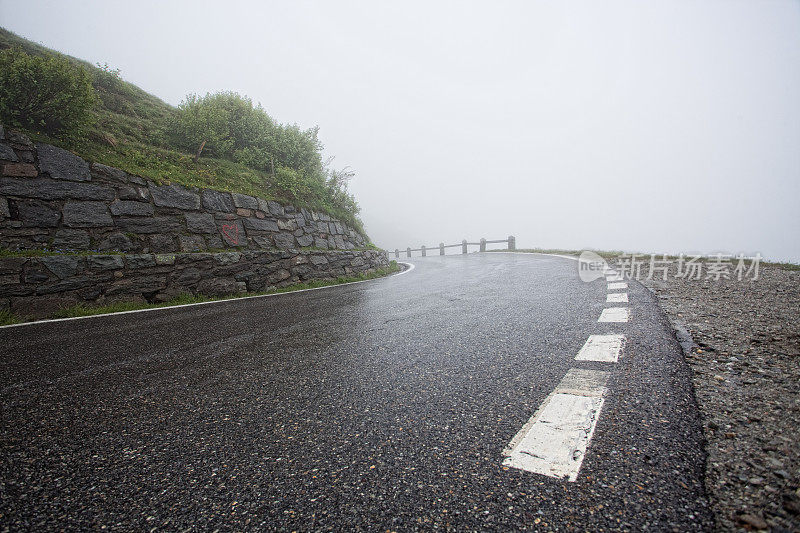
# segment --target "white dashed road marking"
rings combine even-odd
[[[575,358],[575,359],[581,361],[617,362],[623,347],[624,335],[614,334],[609,335],[591,335]]]
[[[628,303],[628,293],[609,293],[607,296],[607,303]]]
[[[555,391],[545,401],[540,408],[510,443],[505,452],[506,458],[503,465],[549,476],[575,481],[602,409],[605,386],[608,376],[607,372],[577,369],[570,369]]]
[[[628,288],[628,284],[624,282],[615,282],[613,283],[608,283],[608,290],[626,289]]]
[[[617,274],[613,274],[611,275],[606,275],[606,280],[609,282],[616,282],[623,281],[624,278],[621,275]]]
[[[626,307],[611,307],[603,310],[597,322],[628,322],[630,315],[630,309]]]

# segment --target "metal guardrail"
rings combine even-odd
[[[508,250],[512,251],[516,249],[515,240],[515,236],[510,236],[506,239],[502,240],[488,240],[481,238],[479,242],[469,242],[465,239],[459,244],[446,245],[442,243],[438,244],[439,255],[444,256],[446,248],[462,247],[462,254],[468,254],[468,246],[479,246],[479,252],[486,252],[486,244],[493,244],[508,243]],[[409,247],[405,249],[406,257],[412,257],[412,252],[421,252],[421,256],[424,257],[427,255],[427,251],[436,249],[438,247],[427,247],[423,245],[419,248],[413,249]],[[395,258],[399,258],[401,253],[399,249],[395,249],[393,253]],[[391,251],[386,251],[387,258],[390,257]]]

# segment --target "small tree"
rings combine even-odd
[[[80,132],[95,120],[92,111],[97,99],[91,83],[91,77],[85,68],[72,63],[66,58],[50,54],[43,56],[29,55],[16,47],[0,51],[0,118],[5,124],[42,130],[50,134],[65,131],[72,134]]]
[[[227,155],[233,147],[233,141],[230,135],[230,114],[226,109],[207,97],[202,98],[190,93],[179,106],[179,122],[177,126],[179,136],[182,138],[182,144],[195,151],[194,161],[197,162],[203,151],[207,149],[216,155]]]

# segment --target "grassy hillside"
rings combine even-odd
[[[32,138],[66,148],[91,161],[117,167],[160,183],[172,183],[244,193],[323,211],[350,224],[363,233],[363,226],[357,216],[357,210],[338,207],[323,196],[312,196],[299,187],[293,188],[273,179],[273,175],[230,160],[203,156],[195,163],[192,155],[176,149],[174,142],[170,142],[168,131],[170,124],[177,119],[178,110],[138,87],[120,78],[119,72],[107,66],[98,67],[85,61],[58,53],[0,28],[0,49],[18,48],[30,55],[42,56],[52,54],[68,58],[73,64],[84,67],[90,74],[99,101],[94,110],[95,121],[80,138],[67,135],[48,136],[42,132],[29,129],[25,130]]]

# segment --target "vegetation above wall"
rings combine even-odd
[[[346,188],[352,172],[334,169],[322,157],[317,128],[306,129],[277,123],[258,105],[248,98],[228,91],[201,96],[189,94],[177,109],[123,79],[119,71],[106,65],[95,65],[55,52],[0,28],[0,122],[22,129],[33,138],[66,148],[91,161],[119,168],[162,184],[171,183],[243,193],[323,211],[350,224],[363,233],[358,204]]]

